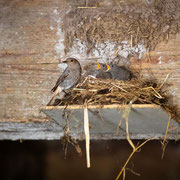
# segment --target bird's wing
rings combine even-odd
[[[60,84],[61,83],[64,81],[69,74],[68,68],[65,69],[65,70],[58,79],[55,85],[55,86],[50,90],[54,92]]]

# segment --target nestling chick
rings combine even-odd
[[[112,76],[110,72],[107,72],[107,65],[102,63],[97,63],[97,68],[96,68],[98,71],[96,75],[96,78],[109,79],[113,78],[112,77]]]
[[[107,66],[107,72],[110,72],[111,76],[112,74],[112,79],[116,79],[125,81],[130,80],[131,80],[132,76],[132,72],[127,69],[127,68],[123,66],[119,66],[116,64],[106,64]]]

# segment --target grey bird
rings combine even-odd
[[[125,81],[130,80],[131,80],[132,76],[132,72],[129,70],[124,66],[119,66],[116,64],[106,64],[107,66],[107,72],[110,72],[112,76],[112,79],[116,79]]]
[[[110,72],[107,72],[107,65],[103,63],[97,63],[97,69],[96,67],[97,71],[96,78],[108,79],[112,79],[112,76]]]
[[[69,92],[71,89],[77,85],[81,77],[82,69],[80,64],[78,60],[74,58],[69,58],[62,62],[67,64],[67,67],[61,75],[57,81],[55,85],[52,89],[53,94],[52,97],[47,105],[48,106],[49,106],[57,94],[61,94],[65,95],[65,93]]]

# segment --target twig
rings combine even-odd
[[[118,125],[116,133],[117,136],[119,136],[119,130],[121,126],[122,122],[123,119],[121,118]]]
[[[93,7],[88,6],[90,7],[86,6],[88,7],[77,7],[78,9],[82,9],[93,8],[97,8],[97,6],[91,6]]]
[[[133,101],[134,103],[137,99],[137,97],[134,97],[130,102],[129,104],[124,111],[122,115],[122,118],[125,119],[126,127],[126,137],[129,143],[134,150],[135,148],[135,147],[133,143],[130,138],[129,133],[128,122],[130,111],[132,107]],[[122,121],[121,119],[118,125],[117,133],[119,132],[119,128],[120,126],[119,125],[121,125],[121,121]]]
[[[151,86],[150,87],[142,88],[145,89],[151,89],[157,94],[154,94],[157,98],[162,99],[164,98]]]
[[[167,143],[167,134],[169,130],[169,126],[172,118],[170,113],[169,112],[169,117],[166,130],[163,140],[162,145],[162,154],[161,158],[163,159],[165,151],[165,150]]]
[[[101,113],[99,109],[98,108],[98,112],[101,120],[104,122],[104,120]]]
[[[118,88],[127,93],[129,92],[125,90],[119,86],[118,86],[114,84],[111,84],[114,86]]]
[[[114,53],[113,53],[115,57],[117,56],[119,52],[119,48],[117,48]]]
[[[159,89],[161,89],[162,88],[164,84],[167,80],[169,77],[171,73],[169,72],[166,76],[166,77],[163,82],[160,86]]]
[[[96,28],[96,23],[95,21],[94,26],[91,32],[91,36],[95,35],[94,34],[94,32]]]
[[[90,168],[90,139],[89,126],[89,122],[88,111],[87,104],[85,104],[84,111],[84,129],[86,144],[86,154],[87,168]]]
[[[92,111],[94,110],[90,109],[88,110],[92,113],[104,122],[104,120],[101,114],[99,109]],[[88,103],[89,105],[89,100]]]
[[[99,90],[94,89],[90,89],[86,90],[88,89],[77,88],[73,88],[73,90],[78,91],[84,91],[97,92]]]
[[[128,170],[133,174],[137,176],[141,176],[140,173],[138,173],[129,168],[124,168],[127,170]]]
[[[146,53],[148,57],[148,61],[150,62],[151,61],[151,57],[149,51],[150,51],[148,47],[147,52],[148,53]]]
[[[86,82],[89,77],[90,76],[87,76],[82,83],[78,84],[81,86]]]
[[[113,86],[118,88],[127,93],[129,92],[125,90],[119,86],[118,86],[115,84],[111,83]],[[105,84],[109,84],[109,82],[102,81],[98,81]]]
[[[126,169],[124,169],[123,172],[123,180],[125,180],[126,173]]]
[[[140,146],[135,147],[135,149],[133,149],[132,153],[131,153],[123,167],[116,178],[116,180],[118,180],[119,179],[121,175],[124,171],[127,165],[131,158],[134,154],[136,152],[145,144],[149,141],[154,139],[156,138],[152,138],[148,139],[139,145]]]
[[[131,42],[130,45],[131,43],[131,48],[133,48],[133,35],[131,35]]]
[[[126,109],[126,112],[125,110],[122,116],[125,120],[126,126],[126,137],[129,143],[134,150],[135,148],[135,147],[133,143],[130,138],[129,133],[129,128],[128,121],[130,112],[132,105],[132,103],[137,99],[133,99],[133,101],[132,99]]]

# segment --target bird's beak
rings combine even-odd
[[[63,61],[61,62],[63,63],[67,63],[67,61],[65,60]]]
[[[109,71],[110,70],[110,66],[107,64],[106,63],[107,70],[105,71]]]
[[[96,67],[97,70],[101,69],[101,65],[97,62],[97,69]]]

